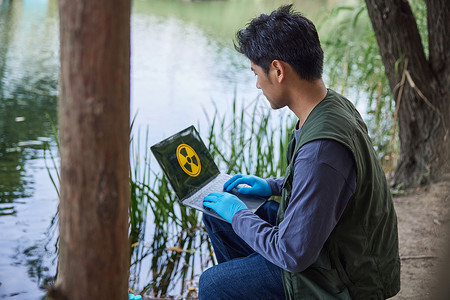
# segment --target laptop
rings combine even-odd
[[[203,206],[203,198],[213,192],[224,192],[223,185],[233,176],[223,173],[221,173],[218,168],[196,129],[191,126],[152,146],[151,150],[162,169],[179,200],[182,204],[193,208],[220,219],[225,220],[213,210]],[[240,198],[253,213],[268,200],[267,198],[240,194],[237,190],[246,185],[239,185],[230,192]]]

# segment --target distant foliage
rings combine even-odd
[[[319,24],[319,28],[325,28],[321,33],[322,44],[326,54],[325,61],[325,76],[329,85],[337,91],[345,95],[357,105],[363,102],[366,110],[366,116],[365,120],[368,125],[370,135],[380,160],[387,170],[392,170],[395,166],[395,162],[399,151],[398,134],[394,101],[385,72],[384,67],[365,4],[361,1],[333,8],[326,17]],[[428,48],[426,25],[426,6],[424,0],[412,0],[411,4],[423,39],[426,53]]]

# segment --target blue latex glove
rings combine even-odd
[[[229,192],[239,184],[246,184],[251,187],[247,187],[239,188],[238,191],[239,193],[249,195],[254,195],[258,196],[267,197],[272,196],[272,192],[270,186],[266,180],[256,176],[250,175],[243,175],[239,174],[234,176],[230,179],[224,184],[224,189]]]
[[[247,206],[236,196],[225,192],[220,193],[212,193],[205,197],[203,204],[204,206],[212,209],[216,212],[222,217],[230,223],[232,223],[233,215],[238,211],[242,209],[247,209]]]
[[[132,300],[142,300],[142,296],[140,295],[129,294],[129,298],[127,299]]]

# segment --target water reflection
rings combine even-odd
[[[260,93],[255,87],[255,80],[248,61],[245,57],[234,50],[233,41],[236,30],[243,27],[251,18],[263,12],[269,12],[285,2],[281,0],[263,1],[257,0],[201,1],[186,3],[180,0],[135,0],[133,4],[132,25],[132,71],[131,76],[132,114],[138,113],[135,126],[150,126],[150,145],[193,124],[206,129],[208,125],[204,111],[210,115],[214,112],[214,106],[218,106],[220,113],[231,113],[231,104],[236,97],[239,103],[253,101]],[[325,1],[314,1],[304,0],[295,2],[299,8],[314,19],[323,8]]]
[[[51,128],[49,120],[56,120],[57,59],[54,55],[56,42],[55,29],[55,24],[47,13],[46,6],[37,6],[31,1],[16,2],[4,1],[0,7],[0,60],[0,163],[0,203],[12,203],[16,199],[29,197],[31,193],[30,186],[30,180],[25,169],[25,164],[28,160],[37,158],[42,152],[36,153],[27,149],[43,149],[43,145],[51,135]],[[43,26],[33,26],[39,24]]]
[[[0,225],[2,229],[0,235],[2,242],[0,249],[0,296],[21,299],[38,299],[44,295],[45,291],[41,289],[55,273],[55,254],[53,237],[47,236],[46,232],[56,208],[57,200],[43,160],[43,148],[45,144],[54,145],[52,130],[50,120],[56,120],[57,83],[58,63],[56,1],[25,1],[0,1]],[[45,247],[49,241],[52,246]]]

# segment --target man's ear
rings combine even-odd
[[[273,77],[278,83],[282,83],[286,75],[286,68],[283,62],[279,60],[273,60],[271,64],[273,69]]]

